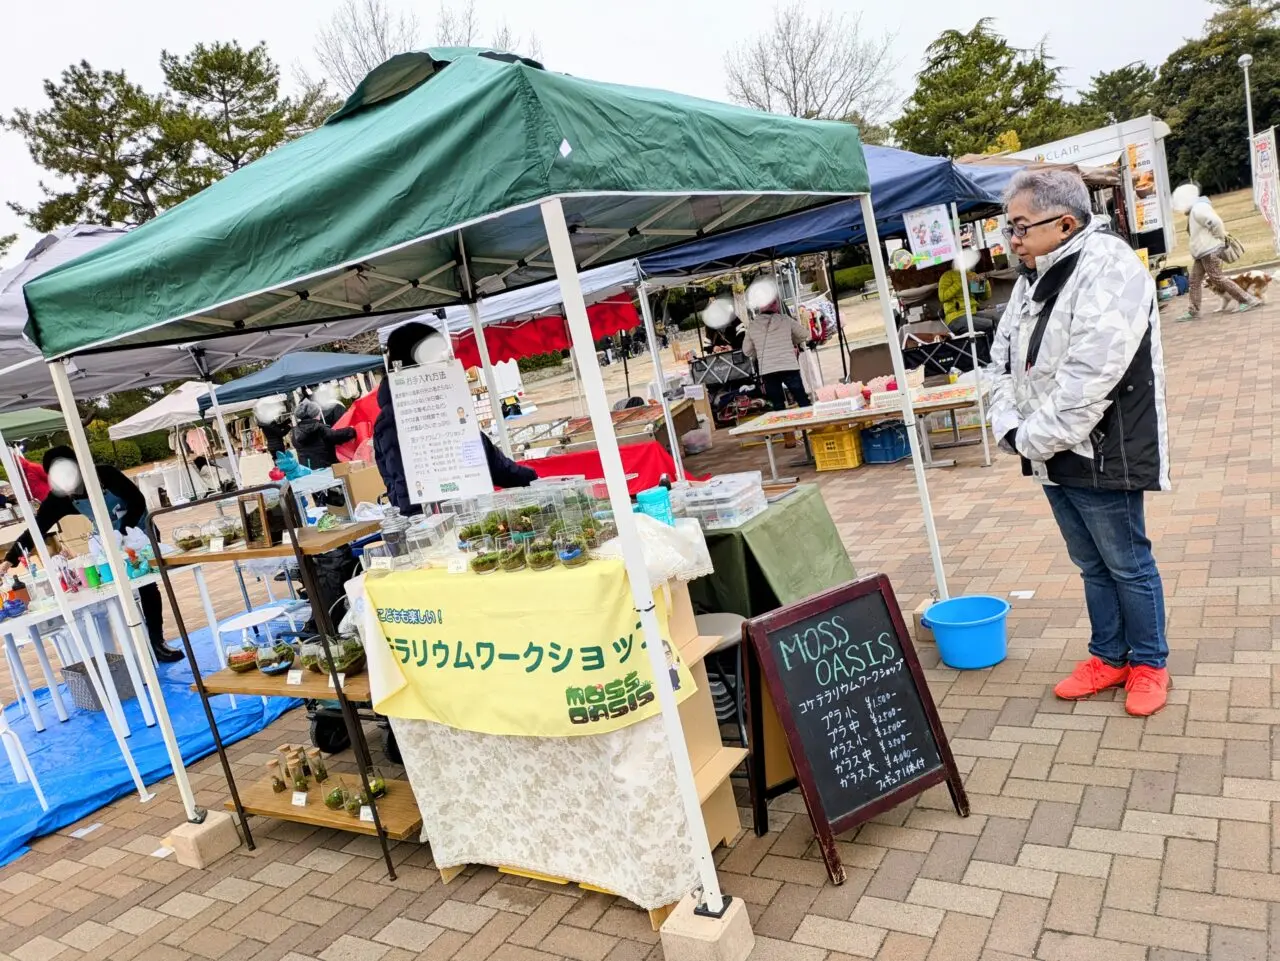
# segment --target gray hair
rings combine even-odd
[[[318,403],[309,399],[300,402],[295,411],[298,421],[318,420],[322,419],[323,412]]]
[[[1038,213],[1051,214],[1060,211],[1071,214],[1083,224],[1090,220],[1092,213],[1088,190],[1082,178],[1074,171],[1063,169],[1023,169],[1014,175],[1005,192],[1004,199],[1006,207],[1016,196],[1029,192],[1033,209]]]

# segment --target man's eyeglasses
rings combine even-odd
[[[1024,238],[1032,229],[1036,227],[1053,223],[1061,219],[1064,215],[1058,215],[1036,222],[1028,224],[1011,224],[1003,228],[1002,232],[1006,238],[1010,239],[1014,237]]]

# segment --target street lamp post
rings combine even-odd
[[[1256,192],[1256,181],[1254,135],[1254,125],[1252,109],[1249,70],[1253,63],[1253,58],[1251,54],[1246,53],[1239,56],[1238,63],[1244,74],[1244,83],[1249,141],[1248,145],[1251,175],[1251,185]]]

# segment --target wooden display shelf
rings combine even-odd
[[[323,804],[323,795],[343,782],[343,778],[332,773],[324,785],[312,784],[308,792],[308,805],[293,806],[291,789],[275,794],[267,777],[240,787],[240,800],[246,813],[372,836],[376,836],[375,824],[352,817],[343,810],[332,811]],[[416,836],[423,823],[410,785],[407,781],[387,779],[387,795],[376,800],[377,812],[389,839],[405,840]],[[348,788],[358,787],[358,777],[346,777]],[[234,805],[229,799],[224,806],[229,810],[234,810]]]
[[[303,669],[301,685],[287,685],[287,674],[269,676],[257,670],[238,674],[227,668],[215,673],[202,676],[205,688],[210,695],[223,694],[254,696],[274,696],[324,700],[337,698],[337,694],[331,686],[329,673],[319,674],[307,669]],[[362,673],[344,678],[344,691],[348,699],[355,702],[367,702],[371,698],[368,674]]]
[[[287,542],[267,547],[248,547],[232,545],[221,551],[215,552],[204,549],[165,556],[165,564],[171,567],[184,566],[196,564],[286,558],[295,556],[293,546]],[[346,524],[328,531],[319,531],[314,528],[308,528],[299,535],[299,541],[303,554],[310,556],[323,554],[374,533],[380,528],[378,522],[359,522]]]
[[[746,759],[748,752],[744,748],[724,746],[695,772],[695,784],[700,802],[705,804],[707,800],[722,784],[726,783],[733,771]]]
[[[687,642],[677,646],[685,663],[691,670],[696,665],[704,660],[706,656],[712,652],[721,641],[721,637],[709,635],[705,636],[696,636]]]

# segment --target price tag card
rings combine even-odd
[[[225,547],[225,537],[213,537],[210,539],[209,550],[212,553],[222,552]]]
[[[303,791],[302,792],[296,791],[292,793],[292,806],[306,807],[308,798],[307,792]]]
[[[371,569],[381,571],[392,571],[392,558],[385,556],[379,556],[371,558]]]
[[[303,671],[299,669],[288,670],[286,685],[297,686],[302,685],[303,675]]]
[[[371,806],[367,805],[362,805],[360,811],[360,821],[370,823],[374,823],[373,810]]]
[[[449,561],[448,569],[448,573],[453,574],[461,574],[466,572],[467,568],[467,561],[463,558],[454,558]]]
[[[337,676],[339,684],[345,685],[345,673],[339,673]],[[330,674],[328,686],[331,690],[335,689],[333,674]]]

